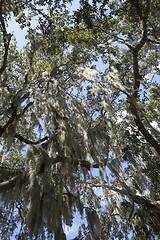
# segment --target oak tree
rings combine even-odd
[[[94,1],[80,0],[78,8],[71,11],[72,1],[32,0],[0,0],[0,7],[0,106],[0,160],[0,190],[1,202],[0,225],[1,231],[0,235],[2,239],[9,239],[13,237],[17,239],[67,239],[63,225],[72,226],[74,222],[74,217],[77,211],[82,218],[83,223],[80,227],[77,239],[157,239],[160,234],[160,126],[160,87],[158,82],[160,73],[159,65],[160,53],[159,47],[160,43],[160,3],[156,0],[100,0]],[[14,32],[9,32],[8,27],[10,19],[14,19],[21,29],[27,29],[27,43],[21,50],[17,45]],[[36,27],[32,26],[32,21],[36,21]]]

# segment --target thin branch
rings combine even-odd
[[[43,138],[36,141],[33,141],[25,138],[21,135],[17,133],[13,136],[18,139],[22,142],[26,143],[27,144],[33,144],[34,145],[39,144],[47,140],[48,140],[49,137],[47,136]]]
[[[138,61],[138,54],[141,49],[147,41],[147,33],[146,22],[144,22],[143,25],[143,35],[140,41],[137,45],[133,50],[133,69],[135,82],[134,85],[134,90],[133,97],[136,99],[138,97],[138,93],[140,85],[141,77],[139,70]]]
[[[59,162],[68,163],[75,165],[79,165],[86,168],[87,170],[91,170],[93,168],[99,168],[100,164],[98,163],[92,163],[86,160],[77,159],[73,159],[63,156],[58,155],[58,156],[52,159],[52,163],[54,164]]]
[[[33,106],[34,101],[30,102],[25,106],[25,107],[22,112],[23,113],[21,113],[17,116],[20,117],[23,115],[24,115],[24,114],[28,109],[32,104]]]
[[[137,49],[133,54],[133,63],[134,79],[134,89],[133,96],[135,99],[139,96],[138,95],[140,84],[141,76],[139,72],[138,59],[138,54]]]
[[[160,41],[155,40],[147,38],[147,42],[153,43],[156,44],[160,44]]]
[[[127,42],[122,38],[117,36],[117,35],[111,33],[107,30],[105,30],[100,26],[96,25],[95,28],[97,28],[104,32],[105,33],[106,33],[115,39],[115,41],[116,41],[127,46],[130,50],[133,50],[133,47]]]
[[[109,190],[116,192],[122,195],[127,195],[127,191],[125,189],[121,188],[121,189],[114,186],[106,185],[106,184],[103,186]],[[101,184],[97,185],[99,184],[89,183],[87,184],[90,184],[94,187],[99,187],[97,188],[101,187],[102,189],[102,185]]]

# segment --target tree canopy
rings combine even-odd
[[[0,0],[0,136],[0,195],[1,201],[0,224],[0,239],[50,239],[61,240],[68,239],[64,229],[65,225],[72,226],[74,222],[74,217],[78,213],[82,220],[78,235],[74,239],[86,240],[123,239],[159,239],[160,233],[160,90],[159,82],[160,68],[160,4],[158,0],[80,0],[77,9],[70,10],[75,1],[44,0]],[[19,28],[27,30],[27,44],[20,50],[13,32],[8,31],[8,23],[12,19],[19,24]],[[32,21],[36,21],[36,27],[32,26]]]

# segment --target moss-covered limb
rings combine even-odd
[[[22,185],[28,181],[30,176],[29,172],[24,172],[12,178],[8,179],[8,180],[1,183],[0,184],[0,193],[13,189],[16,185]],[[52,164],[61,163],[66,163],[70,162],[70,164],[76,165],[80,165],[80,166],[85,168],[88,170],[92,169],[93,168],[99,168],[99,164],[97,163],[92,163],[88,161],[84,160],[74,159],[75,160],[71,160],[68,158],[63,156],[59,156],[59,155],[54,158],[51,159],[52,163]],[[37,174],[41,174],[45,172],[46,166],[43,162],[40,167],[39,165],[39,169],[37,173]]]
[[[27,173],[22,173],[8,180],[1,183],[0,184],[0,193],[5,192],[12,189],[17,185],[21,185],[20,186],[27,182],[28,179],[29,181],[29,174]]]

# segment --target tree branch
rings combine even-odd
[[[116,169],[110,164],[108,164],[109,169],[113,172],[118,179],[122,187],[122,189],[120,189],[115,187],[109,186],[105,186],[108,188],[123,195],[125,195],[129,197],[133,202],[138,204],[142,206],[145,210],[147,214],[149,214],[151,221],[159,227],[160,227],[160,201],[153,201],[145,197],[137,195],[125,182],[120,176]]]
[[[47,140],[48,140],[49,137],[47,136],[43,138],[36,141],[34,141],[27,139],[20,135],[20,134],[17,133],[13,136],[18,139],[22,142],[26,143],[27,144],[35,144],[33,145],[39,144]]]
[[[17,106],[18,108],[17,104],[15,107],[13,103],[11,107],[11,108],[7,110],[12,110],[12,114],[10,118],[7,123],[3,126],[0,126],[0,135],[1,137],[6,130],[14,121],[14,120],[18,120],[23,114],[24,116],[24,114],[28,109],[34,102],[32,102],[34,101],[30,102],[24,107],[23,111],[19,114],[17,114]],[[23,98],[21,98],[21,100],[23,99],[23,101],[27,98],[25,97]]]
[[[0,184],[0,193],[5,192],[8,190],[13,189],[16,185],[20,185],[21,186],[29,180],[29,173],[24,173],[20,174],[8,180],[1,183]]]
[[[130,188],[121,178],[116,170],[109,163],[109,166],[110,170],[114,173],[120,182],[122,189],[113,186],[105,185],[104,186],[108,189],[127,196],[134,202],[140,205],[145,208],[147,213],[149,213],[150,216],[152,221],[158,226],[160,226],[159,217],[160,219],[160,202],[158,201],[152,201],[147,198],[145,198],[142,196],[136,195]],[[22,186],[24,184],[28,181],[30,176],[29,172],[25,172],[21,174],[1,183],[0,184],[0,193],[13,189],[16,185]],[[85,167],[88,169],[89,165],[91,169],[91,167],[96,167],[96,168],[100,166],[99,164],[93,164],[85,160],[80,161],[78,160],[74,160],[73,164],[80,165]],[[68,162],[69,159],[65,157],[61,156],[58,155],[58,156],[52,159],[52,163],[54,164],[58,162]],[[45,165],[41,166],[39,171],[38,174],[44,173],[45,169]],[[99,187],[103,187],[100,184]]]
[[[147,38],[147,42],[153,43],[156,44],[160,44],[160,41],[155,40]]]
[[[58,156],[53,159],[52,158],[52,163],[54,164],[59,162],[63,163],[61,162],[66,163],[71,163],[73,165],[79,165],[86,168],[87,170],[91,170],[93,168],[99,168],[100,164],[101,163],[92,163],[86,160],[77,159],[73,159],[63,156],[58,155]]]
[[[143,17],[142,12],[139,4],[139,0],[130,0],[130,3],[135,7],[137,14],[140,18],[142,21]]]
[[[140,85],[141,76],[139,72],[138,59],[138,54],[141,49],[148,40],[147,39],[147,32],[146,21],[147,20],[143,21],[143,35],[140,41],[137,45],[133,50],[133,70],[135,82],[134,85],[134,90],[133,97],[136,98],[138,97],[138,93]]]
[[[138,61],[138,54],[137,49],[133,54],[133,64],[134,80],[134,88],[133,97],[136,98],[138,97],[138,93],[140,85],[141,76],[139,72]]]
[[[3,39],[4,45],[5,50],[3,58],[3,63],[0,69],[0,74],[2,74],[2,73],[5,69],[7,65],[7,60],[9,48],[9,46],[11,38],[11,34],[7,34],[5,23],[4,19],[2,15],[2,7],[3,1],[1,1],[0,4],[0,21],[1,25],[0,27],[2,31],[3,35]]]
[[[139,0],[131,1],[131,5],[132,3],[135,7],[137,11],[137,13],[142,21],[143,29],[143,35],[140,41],[137,45],[133,50],[133,62],[134,82],[134,91],[132,95],[133,96],[129,98],[131,113],[133,114],[135,123],[139,130],[143,135],[148,143],[150,143],[152,147],[156,150],[156,151],[160,156],[160,145],[152,136],[147,130],[144,126],[140,118],[135,104],[137,100],[139,88],[140,86],[141,76],[139,71],[138,60],[138,54],[140,50],[144,45],[145,43],[149,41],[151,42],[153,40],[149,40],[147,37],[147,24],[146,26],[147,19],[149,12],[150,4],[148,0],[146,1],[147,5],[145,10],[145,14],[143,17],[139,3]]]
[[[22,185],[28,181],[30,176],[29,172],[25,172],[23,173],[18,175],[8,180],[1,183],[0,184],[0,193],[5,192],[5,191],[13,189],[16,185]],[[90,170],[92,168],[99,168],[99,164],[97,163],[90,163],[89,161],[77,159],[72,159],[62,156],[59,155],[54,158],[51,158],[52,164],[60,163],[69,163],[75,165],[81,165],[79,166],[84,167],[88,170]],[[39,172],[37,173],[38,175],[44,173],[46,168],[45,164],[42,164],[40,167]]]
[[[140,4],[139,0],[130,0],[130,3],[135,7],[137,14],[142,21],[146,20],[148,16],[150,8],[150,0],[146,0],[146,6],[144,12],[144,13],[143,15],[142,8],[140,5]]]
[[[3,134],[9,126],[13,123],[16,118],[17,114],[16,115],[17,109],[17,108],[16,106],[13,110],[12,114],[10,118],[7,123],[3,126],[0,126],[0,136],[4,135]]]
[[[137,13],[140,18],[142,26],[143,33],[142,37],[140,41],[132,51],[133,51],[133,67],[135,83],[134,86],[134,90],[133,97],[136,98],[138,97],[138,92],[139,90],[141,77],[139,72],[138,61],[138,54],[139,52],[146,42],[148,42],[147,35],[147,20],[149,12],[150,6],[150,4],[148,0],[147,1],[147,5],[145,9],[145,12],[144,17],[139,3],[139,0],[130,0],[131,4],[135,6]]]
[[[32,104],[33,106],[34,101],[30,102],[24,107],[24,108],[22,112],[23,113],[21,113],[17,116],[20,117],[23,115],[24,115],[24,114],[28,109]]]
[[[151,144],[151,145],[156,151],[160,156],[160,145],[152,136],[147,130],[144,126],[140,118],[136,107],[133,100],[131,98],[130,100],[130,105],[131,113],[133,114],[135,123],[139,130],[145,138],[147,142]]]

